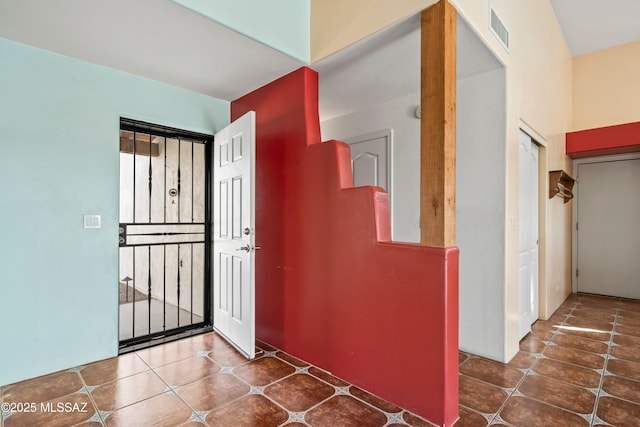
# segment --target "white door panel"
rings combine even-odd
[[[255,355],[255,235],[254,231],[255,223],[255,112],[249,112],[235,121],[215,135],[213,159],[213,250],[214,328],[231,343],[251,360]]]
[[[521,131],[520,136],[519,161],[519,187],[520,195],[519,240],[520,244],[519,261],[519,335],[521,339],[531,330],[531,326],[538,318],[538,214],[539,204],[538,199],[539,195],[538,174],[538,147],[529,135]]]
[[[578,223],[577,240],[577,290],[581,292],[640,299],[640,163],[640,159],[626,159],[626,160],[579,164],[577,169],[577,219]]]
[[[362,186],[377,186],[382,188],[388,193],[390,192],[391,168],[391,130],[385,130],[347,139],[346,142],[350,145],[352,164],[352,169],[355,187]]]

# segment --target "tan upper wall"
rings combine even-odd
[[[573,58],[573,130],[579,130],[605,126],[640,121],[640,41],[639,41]]]
[[[311,0],[311,30],[310,45],[311,63],[318,61],[394,23],[414,14],[436,3],[437,0],[346,0]]]

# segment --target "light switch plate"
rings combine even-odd
[[[101,215],[84,215],[84,228],[87,229],[97,229],[101,228]]]

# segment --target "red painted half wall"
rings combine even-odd
[[[572,132],[566,134],[566,152],[569,157],[574,159],[587,157],[620,154],[636,152],[640,151],[640,122],[631,123],[604,127]]]
[[[380,188],[368,187],[353,188],[349,148],[346,144],[335,141],[321,142],[318,112],[318,78],[315,70],[301,68],[231,103],[232,121],[250,110],[256,111],[256,243],[263,248],[256,255],[256,331],[259,338],[428,419],[438,425],[451,426],[458,417],[458,251],[457,247],[439,248],[390,242],[390,220],[387,194]]]

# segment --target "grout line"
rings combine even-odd
[[[592,414],[592,421],[590,425],[592,426],[597,417],[597,411],[599,404],[599,400],[602,393],[602,389],[605,375],[606,373],[612,345],[613,345],[613,340],[615,336],[614,332],[617,325],[617,321],[620,309],[620,300],[618,300],[618,305],[615,311],[614,319],[613,324],[613,328],[608,345],[607,352],[605,356],[605,361],[603,366],[599,385],[598,390],[594,404],[594,408]]]

